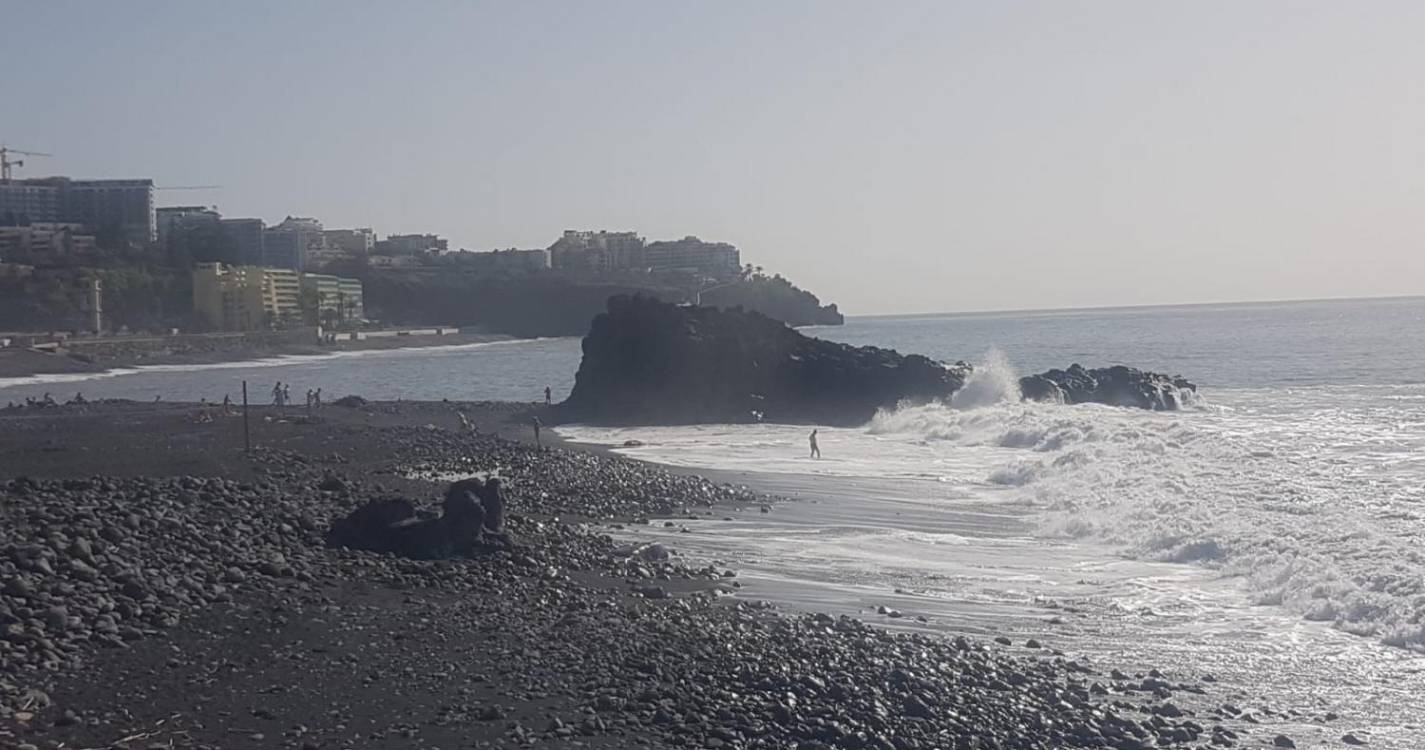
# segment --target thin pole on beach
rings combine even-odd
[[[242,384],[243,412],[243,421],[244,433],[245,451],[250,453],[251,449],[248,401],[248,392],[247,381],[243,379]]]

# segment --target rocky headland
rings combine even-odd
[[[880,409],[947,399],[963,386],[974,369],[966,362],[947,363],[870,346],[858,347],[807,337],[780,322],[751,311],[673,305],[645,296],[616,296],[609,299],[606,312],[596,317],[582,343],[583,355],[572,394],[557,412],[560,419],[607,424],[661,424],[775,422],[853,426],[865,423]],[[1121,366],[1091,370],[1075,365],[1020,379],[1022,398],[1071,404],[1096,403],[1169,411],[1190,403],[1196,388],[1185,379]]]
[[[583,355],[573,391],[559,411],[560,418],[597,423],[658,424],[767,421],[851,425],[867,422],[878,409],[893,407],[904,401],[929,401],[948,397],[963,384],[970,367],[964,363],[948,366],[919,355],[904,356],[886,348],[848,346],[805,336],[775,319],[743,310],[671,305],[645,296],[616,296],[609,299],[606,312],[596,317],[583,341]]]

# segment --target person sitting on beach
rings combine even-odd
[[[57,404],[50,392],[45,392],[42,399],[42,405],[46,407],[52,407],[57,405]]]
[[[77,392],[75,396],[72,401],[72,403],[82,405],[88,403],[81,392]]]
[[[809,442],[810,446],[811,458],[818,459],[821,457],[821,453],[819,449],[817,437],[818,431],[817,429],[813,429],[809,436]]]

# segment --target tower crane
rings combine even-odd
[[[28,156],[33,156],[48,157],[53,155],[47,153],[26,151],[10,148],[0,145],[0,181],[10,181],[13,167],[24,166],[24,160],[10,160],[9,154],[18,154]]]

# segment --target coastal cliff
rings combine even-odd
[[[561,408],[562,418],[598,423],[649,424],[768,421],[850,425],[866,422],[878,409],[892,407],[904,400],[923,401],[945,398],[963,385],[969,365],[947,366],[919,355],[904,356],[887,349],[851,346],[803,336],[779,321],[752,311],[671,305],[650,297],[620,295],[608,299],[606,312],[596,317],[583,343],[583,356],[573,391]]]
[[[647,275],[613,274],[594,279],[580,279],[552,272],[510,277],[484,276],[453,271],[439,273],[423,272],[373,273],[365,279],[366,306],[371,316],[396,325],[452,325],[521,337],[579,336],[588,330],[589,320],[600,313],[611,296],[641,294],[672,300],[689,299],[689,286]],[[840,325],[844,320],[835,305],[822,305],[818,298],[779,277],[748,277],[704,293],[701,304],[720,307],[742,306],[791,325]]]

